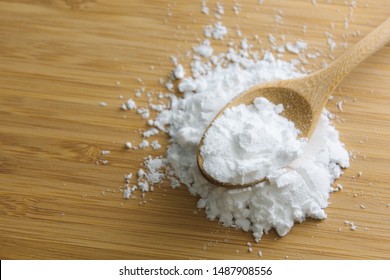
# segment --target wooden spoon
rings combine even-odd
[[[301,131],[300,137],[310,138],[316,126],[322,111],[330,95],[343,79],[346,76],[361,62],[366,58],[390,42],[390,18],[376,28],[349,50],[334,61],[327,67],[319,70],[307,76],[295,79],[278,81],[263,84],[254,87],[232,99],[216,116],[205,131],[198,146],[197,155],[197,161],[199,169],[205,178],[210,182],[216,185],[230,188],[247,187],[262,182],[265,178],[246,184],[231,184],[223,182],[219,182],[206,172],[203,167],[203,159],[200,152],[205,135],[212,124],[228,108],[242,104],[251,105],[256,97],[264,97],[274,104],[283,104],[284,108],[283,116],[294,122],[296,127]]]

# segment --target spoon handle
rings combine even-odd
[[[306,77],[315,83],[314,92],[313,91],[313,84],[310,88],[310,92],[305,92],[310,103],[315,107],[319,109],[323,108],[327,101],[329,96],[339,84],[358,64],[385,45],[390,42],[390,18],[389,18],[372,31],[349,50],[334,61],[327,67],[320,70]]]

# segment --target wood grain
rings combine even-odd
[[[123,148],[125,141],[133,140],[136,145],[141,139],[138,130],[146,128],[146,123],[135,113],[119,111],[119,95],[129,99],[143,84],[150,90],[163,91],[158,79],[167,77],[172,67],[169,56],[176,55],[188,67],[185,53],[202,35],[204,25],[214,22],[214,1],[208,1],[212,13],[209,17],[200,13],[200,1],[131,0],[63,1],[1,0],[0,8],[0,259],[258,259],[257,250],[262,249],[264,259],[347,259],[390,259],[390,186],[390,150],[388,145],[390,133],[390,46],[386,46],[355,69],[336,91],[334,99],[328,102],[327,108],[337,115],[334,122],[346,146],[353,156],[352,165],[338,181],[345,189],[330,196],[331,205],[326,211],[329,217],[323,221],[311,220],[296,225],[286,237],[280,239],[273,231],[254,246],[254,254],[247,253],[246,241],[252,241],[251,234],[223,227],[215,221],[208,221],[203,211],[195,209],[197,198],[190,195],[184,186],[173,191],[165,182],[145,197],[124,201],[119,189],[123,184],[123,174],[136,171],[147,154],[160,155],[163,151],[128,151]],[[279,40],[282,33],[288,40],[303,39],[309,43],[310,50],[321,52],[327,62],[344,52],[343,41],[351,46],[390,15],[388,0],[360,1],[355,9],[343,1],[318,1],[316,6],[310,1],[266,1],[262,6],[251,0],[239,0],[242,10],[238,16],[234,15],[231,1],[224,1],[225,11],[222,21],[230,30],[231,38],[238,39],[235,30],[238,24],[242,32],[255,47],[269,47],[267,36],[270,32]],[[334,54],[330,52],[325,32],[332,33],[337,44]],[[226,50],[228,41],[212,42],[216,50]],[[352,221],[359,227],[355,232],[343,225],[345,220]],[[318,69],[323,63],[319,60],[304,66],[308,69]],[[156,138],[166,147],[167,137],[159,134]],[[145,95],[136,102],[146,107],[147,99]],[[101,150],[111,150],[111,155],[101,156]],[[283,23],[275,22],[276,15],[281,15]],[[343,100],[343,112],[335,105]],[[256,33],[262,40],[261,46],[254,37]],[[101,101],[109,103],[105,108],[98,105]],[[345,17],[349,23],[349,29],[344,28]],[[109,161],[108,165],[98,164],[105,159]],[[301,32],[306,23],[307,33]]]

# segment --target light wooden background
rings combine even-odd
[[[280,239],[273,231],[255,245],[250,233],[224,228],[215,221],[208,221],[203,211],[195,209],[197,198],[190,195],[184,187],[174,190],[164,183],[143,198],[125,201],[118,190],[123,184],[122,174],[136,171],[147,154],[160,155],[163,151],[127,151],[122,146],[128,139],[138,143],[141,139],[137,130],[146,128],[145,121],[134,113],[120,111],[119,94],[129,99],[141,85],[137,78],[141,78],[147,89],[163,90],[157,79],[167,77],[172,67],[169,56],[176,55],[187,66],[185,52],[201,38],[204,25],[214,22],[214,1],[207,1],[212,13],[209,17],[200,12],[200,1],[126,0],[6,1],[0,2],[0,259],[259,259],[257,251],[262,250],[264,259],[329,259],[390,259],[390,147],[390,45],[386,47],[360,65],[341,85],[327,107],[337,115],[335,123],[348,149],[354,156],[350,167],[338,182],[344,186],[344,190],[331,195],[331,206],[326,211],[329,217],[323,221],[312,220],[296,225],[286,237]],[[268,47],[267,33],[272,33],[278,38],[285,33],[287,40],[305,39],[312,51],[319,50],[328,62],[330,53],[325,32],[331,32],[336,42],[335,58],[345,49],[340,45],[345,41],[352,45],[390,15],[389,0],[357,1],[357,7],[352,9],[342,0],[317,0],[317,6],[308,0],[294,1],[266,0],[262,6],[255,0],[237,0],[242,7],[239,17],[232,14],[233,1],[224,0],[225,14],[221,20],[230,30],[230,38],[237,39],[235,32],[237,24],[252,45],[259,47],[253,36],[257,33],[263,40],[263,47]],[[344,224],[344,220],[353,221],[359,228],[352,232]],[[227,40],[212,44],[219,50],[226,50]],[[320,59],[305,67],[315,69],[323,63]],[[246,244],[249,240],[253,243],[254,253],[248,253]],[[156,137],[166,148],[167,138],[161,135]],[[138,105],[147,105],[145,95],[137,101]],[[103,149],[111,150],[110,156],[100,156]],[[95,164],[102,159],[110,160],[108,165]],[[349,19],[349,30],[344,29],[344,18]],[[335,105],[344,100],[343,112]],[[274,20],[277,15],[282,16],[282,24]],[[108,102],[108,107],[98,106],[101,101]],[[301,32],[306,23],[307,33]]]

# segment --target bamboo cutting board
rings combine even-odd
[[[210,16],[201,13],[201,1],[126,0],[1,1],[0,8],[0,259],[259,259],[257,252],[261,250],[265,259],[390,259],[390,148],[390,45],[385,47],[354,70],[335,92],[334,99],[329,101],[327,108],[336,115],[334,123],[351,155],[351,166],[337,182],[343,185],[344,190],[331,195],[327,220],[309,220],[295,226],[287,236],[280,238],[273,232],[264,236],[260,243],[255,244],[250,233],[222,227],[215,221],[208,221],[203,211],[196,209],[197,198],[190,195],[184,186],[174,190],[165,183],[156,187],[154,192],[129,200],[122,200],[123,174],[138,170],[144,157],[150,154],[162,155],[164,151],[137,151],[124,149],[124,142],[131,140],[136,144],[141,140],[139,130],[146,129],[146,122],[135,113],[119,111],[120,95],[126,98],[134,97],[134,91],[144,86],[149,90],[161,91],[160,77],[166,78],[173,67],[169,57],[174,54],[188,67],[185,52],[203,36],[203,27],[215,21],[215,1],[208,1]],[[305,68],[316,69],[352,45],[390,15],[389,0],[334,1],[276,1],[237,0],[242,7],[238,16],[233,13],[233,1],[220,1],[226,8],[221,20],[229,29],[230,38],[238,40],[237,25],[250,44],[260,47],[254,36],[258,34],[264,48],[270,46],[266,35],[270,33],[278,38],[284,33],[287,40],[303,39],[308,42],[311,50],[320,52],[323,57]],[[228,41],[213,42],[216,51],[226,50]],[[329,35],[337,44],[333,54],[327,42]],[[354,232],[344,225],[346,219],[359,227]],[[145,93],[136,103],[142,106],[148,105]],[[156,138],[166,147],[167,137],[159,134]],[[253,243],[253,253],[247,252],[247,241]],[[101,150],[111,150],[110,155],[102,156]],[[336,106],[343,101],[342,111]],[[98,106],[105,101],[107,106]]]

